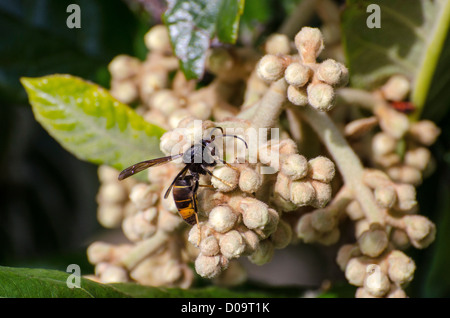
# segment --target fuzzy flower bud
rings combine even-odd
[[[405,153],[404,159],[404,163],[417,169],[422,171],[426,168],[430,161],[431,157],[431,153],[427,148],[423,147],[417,147],[417,148],[409,150]]]
[[[147,48],[151,51],[156,51],[164,53],[171,53],[171,47],[169,35],[168,31],[166,26],[162,25],[156,25],[147,32],[144,37],[144,41]]]
[[[299,180],[300,181],[292,181],[290,187],[290,201],[298,206],[303,206],[310,205],[314,200],[316,196],[316,192],[314,187],[312,186],[311,182]]]
[[[397,144],[397,140],[390,135],[384,132],[380,132],[376,134],[375,134],[372,140],[372,152],[373,152],[375,156],[382,156],[395,151]]]
[[[387,186],[385,187],[379,187],[375,188],[374,194],[377,204],[381,207],[386,208],[390,208],[395,204],[397,199],[397,195],[394,187],[392,186]]]
[[[430,220],[423,216],[419,215],[407,215],[403,217],[405,225],[405,229],[408,236],[413,246],[420,249],[424,248],[431,244],[434,241],[436,233],[436,226]]]
[[[339,266],[342,271],[345,271],[346,268],[348,263],[353,257],[360,256],[361,254],[359,248],[356,244],[345,244],[340,247],[336,257],[336,262]]]
[[[291,46],[289,38],[286,35],[282,34],[275,33],[275,34],[270,35],[267,40],[264,48],[267,54],[272,54],[274,55],[279,54],[283,54],[287,55],[290,54],[291,50]]]
[[[239,232],[235,230],[233,230],[226,233],[220,237],[219,242],[220,250],[223,256],[229,259],[239,257],[245,250],[245,244],[244,240]]]
[[[342,75],[343,77],[341,63],[339,63],[332,59],[327,59],[320,64],[316,72],[316,74],[319,80],[333,86],[337,85],[342,82]]]
[[[329,159],[322,156],[320,156],[309,160],[308,164],[309,168],[309,174],[312,179],[315,180],[327,183],[330,183],[334,177],[335,173],[335,166],[333,162]]]
[[[140,67],[140,63],[139,59],[126,55],[118,55],[112,60],[108,66],[108,69],[110,73],[112,78],[116,81],[126,79],[136,75]]]
[[[303,27],[297,34],[294,39],[296,47],[304,63],[314,63],[316,59],[322,51],[324,47],[323,38],[321,31],[317,28]]]
[[[313,214],[310,213],[303,215],[299,220],[296,226],[296,229],[297,237],[303,240],[303,242],[307,243],[311,243],[316,241],[319,237],[319,233],[313,228],[312,223],[312,215]]]
[[[246,167],[240,172],[239,183],[239,187],[243,192],[250,193],[254,193],[261,187],[262,183],[262,176],[258,172],[253,169]]]
[[[270,219],[269,214],[269,210],[267,205],[261,201],[251,198],[245,198],[240,202],[239,206],[242,211],[243,219],[244,224],[250,229],[263,229],[268,223]]]
[[[304,86],[309,80],[312,74],[312,73],[311,69],[303,64],[299,63],[291,63],[286,69],[284,75],[285,79],[288,84],[297,88]]]
[[[96,266],[95,271],[96,271],[96,275],[100,277],[100,281],[105,284],[110,283],[127,282],[128,280],[128,276],[127,272],[123,267],[115,265],[105,263],[101,263]]]
[[[389,252],[387,259],[389,265],[388,269],[388,273],[390,280],[400,286],[404,286],[408,284],[413,278],[416,267],[414,261],[403,252],[396,250]]]
[[[141,183],[136,185],[132,188],[130,195],[130,200],[135,204],[138,209],[142,210],[147,208],[155,204],[158,198],[158,194],[154,192],[152,187],[146,184]]]
[[[315,195],[314,199],[311,203],[312,206],[317,208],[321,208],[325,206],[331,200],[332,192],[332,188],[330,184],[321,182],[320,181],[312,180],[310,182],[315,191]]]
[[[198,274],[203,277],[207,278],[211,278],[215,277],[222,271],[221,260],[221,256],[218,255],[214,256],[208,256],[201,254],[199,254],[195,261],[195,269]]]
[[[409,93],[411,85],[409,81],[405,76],[401,75],[395,75],[390,77],[386,83],[381,87],[381,91],[386,99],[392,101],[402,101],[406,98]]]
[[[280,56],[272,55],[268,54],[261,58],[260,62],[258,64],[257,68],[257,72],[260,78],[266,81],[272,82],[278,80],[283,77],[286,68],[286,64],[284,60]]]
[[[327,209],[318,209],[312,212],[311,226],[315,227],[313,228],[319,232],[328,232],[332,230],[337,224],[336,223],[337,221],[333,214]]]
[[[308,103],[308,95],[306,89],[307,88],[302,87],[298,88],[291,85],[289,85],[287,91],[287,97],[290,102],[295,105],[300,106],[306,106]]]
[[[239,182],[239,172],[227,166],[222,166],[214,169],[213,174],[216,178],[213,177],[211,180],[211,184],[220,191],[224,192],[228,192],[234,190],[237,186]],[[226,184],[218,179],[219,178],[226,182]]]
[[[327,111],[331,110],[334,106],[335,94],[333,87],[328,84],[322,83],[317,83],[308,85],[307,90],[309,104],[315,108],[320,111]]]
[[[214,230],[220,233],[224,233],[229,231],[235,224],[237,220],[237,215],[233,212],[231,208],[227,206],[217,206],[210,211],[208,222]]]
[[[212,256],[216,255],[220,252],[219,245],[219,244],[217,240],[214,236],[208,236],[201,241],[199,246],[201,254],[202,254],[206,256]]]
[[[422,144],[426,146],[431,146],[435,142],[441,131],[439,127],[437,127],[435,123],[429,120],[422,120],[411,124],[410,128],[409,133],[413,138]]]
[[[349,260],[345,270],[345,276],[349,283],[355,286],[363,286],[367,267],[371,262],[369,258],[364,256],[359,257],[354,257]]]
[[[377,257],[387,248],[388,244],[388,237],[385,230],[379,226],[373,224],[369,229],[361,234],[358,239],[358,244],[362,253],[365,255],[372,257]]]
[[[395,186],[396,190],[396,191],[398,199],[395,208],[402,211],[408,211],[415,207],[417,204],[416,195],[416,191],[415,187],[409,184],[399,184]]]
[[[364,287],[368,293],[376,297],[381,297],[388,293],[390,286],[390,282],[387,276],[381,269],[378,265],[374,264],[369,264],[366,269],[367,274],[364,280]]]
[[[292,236],[292,230],[291,226],[287,222],[283,220],[279,220],[277,228],[275,232],[271,234],[270,239],[276,249],[280,249],[284,248],[291,242]]]
[[[308,172],[308,162],[305,157],[299,154],[290,154],[282,160],[281,167],[281,172],[289,177],[293,180],[297,180],[302,178],[306,176]]]

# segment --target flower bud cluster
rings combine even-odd
[[[345,272],[345,276],[350,284],[357,286],[356,297],[361,298],[378,298],[382,297],[389,298],[405,298],[406,294],[404,290],[413,279],[416,267],[414,261],[400,250],[393,249],[389,249],[375,258],[364,255],[357,244],[345,244],[339,249],[336,260],[341,269]]]
[[[411,122],[406,114],[398,111],[385,102],[381,102],[374,108],[374,114],[378,119],[381,131],[375,134],[372,140],[372,157],[375,165],[383,170],[396,182],[407,183],[415,185],[419,185],[422,181],[423,175],[429,174],[433,168],[433,160],[431,153],[427,147],[431,146],[436,140],[440,133],[440,129],[432,122],[428,120],[423,120],[415,122]],[[396,75],[390,78],[380,89],[380,96],[388,101],[403,101],[408,95],[410,88],[410,83],[404,76]]]
[[[267,54],[261,58],[257,67],[258,75],[267,82],[273,82],[283,78],[289,85],[287,91],[287,97],[290,102],[295,105],[302,106],[309,104],[320,111],[328,111],[332,109],[334,105],[335,95],[335,88],[346,85],[348,81],[348,70],[343,64],[332,59],[328,59],[318,64],[316,60],[324,48],[322,32],[316,28],[304,27],[295,37],[295,46],[299,55],[289,55],[290,51],[287,37],[282,35],[276,35],[276,38],[270,38],[266,46]],[[272,42],[283,43],[278,50],[274,49]]]

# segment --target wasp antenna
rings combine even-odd
[[[242,138],[236,135],[229,135],[225,134],[221,136],[229,137],[233,137],[242,141],[242,143],[243,141],[245,145],[248,150],[248,146],[245,140]]]

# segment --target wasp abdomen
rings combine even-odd
[[[176,181],[173,187],[173,197],[177,208],[180,215],[188,224],[195,225],[197,221],[196,216],[196,199],[194,191],[194,185],[190,177],[185,179],[181,179]]]

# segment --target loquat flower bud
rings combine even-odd
[[[144,39],[145,44],[147,48],[151,51],[161,52],[166,54],[171,53],[172,50],[168,31],[166,25],[155,25],[145,34]]]
[[[337,225],[337,221],[335,217],[331,211],[327,209],[318,209],[312,212],[311,223],[311,224],[316,231],[323,233],[328,232],[332,230]]]
[[[372,263],[371,259],[365,256],[361,256],[359,257],[355,257],[350,259],[347,264],[345,271],[345,276],[349,283],[355,286],[363,286],[366,273],[367,266]]]
[[[390,282],[386,274],[382,271],[378,265],[374,264],[369,264],[366,269],[367,274],[364,280],[364,287],[368,293],[376,297],[382,297],[387,294],[390,289]]]
[[[398,165],[390,167],[389,167],[386,172],[392,180],[402,183],[406,183],[414,185],[419,185],[422,181],[422,175],[420,171],[416,168],[410,166],[404,165]]]
[[[97,264],[103,262],[107,262],[111,260],[111,256],[113,252],[114,247],[110,244],[105,242],[95,242],[90,245],[89,246],[87,250],[87,255],[88,259],[91,264]]]
[[[156,214],[156,208],[152,208],[154,209],[149,209],[145,212],[139,212],[135,215],[128,217],[123,221],[122,226],[122,230],[126,237],[132,241],[138,241],[149,237],[153,235],[156,231],[156,226],[149,222],[148,218],[152,218],[152,214]]]
[[[355,237],[358,238],[365,232],[369,230],[370,226],[370,225],[369,221],[365,218],[361,218],[361,219],[356,220],[355,225]]]
[[[247,255],[251,254],[257,250],[259,246],[260,240],[258,236],[255,232],[244,227],[246,229],[239,229],[240,232],[245,242],[246,246],[245,254]]]
[[[201,253],[206,256],[212,256],[217,255],[220,251],[219,247],[219,243],[215,237],[213,236],[209,236],[201,240],[199,247]]]
[[[378,298],[368,292],[364,287],[358,287],[355,294],[355,298]]]
[[[388,80],[381,88],[381,91],[386,99],[390,101],[401,101],[405,100],[410,91],[411,85],[409,80],[405,76],[401,75],[392,75]]]
[[[398,250],[393,250],[388,254],[387,260],[389,265],[388,270],[388,274],[391,281],[398,285],[403,287],[407,285],[413,278],[416,267],[414,261],[404,253]]]
[[[293,180],[297,180],[305,177],[308,173],[308,162],[305,157],[299,154],[290,154],[283,158],[281,164],[281,172],[289,177]]]
[[[378,119],[374,116],[370,117],[367,117],[354,120],[349,123],[345,125],[344,132],[345,136],[350,137],[356,139],[361,137],[364,135],[374,127],[378,124]]]
[[[334,227],[331,231],[327,232],[324,232],[318,237],[317,242],[323,245],[328,246],[332,245],[338,242],[338,241],[340,237],[340,231],[338,227]]]
[[[200,253],[196,259],[195,262],[195,269],[198,274],[203,277],[207,278],[211,278],[215,277],[222,271],[221,260],[221,256],[218,255],[214,256],[207,256]]]
[[[308,181],[299,180],[297,181],[292,181],[290,185],[290,201],[298,206],[306,206],[312,204],[316,197],[316,191],[312,184]]]
[[[381,156],[394,152],[397,146],[397,141],[395,138],[388,134],[384,132],[380,132],[375,134],[372,140],[372,151],[375,156]]]
[[[302,87],[310,80],[312,74],[312,70],[307,66],[301,63],[294,63],[296,62],[292,63],[286,68],[284,76],[287,83],[292,86],[297,88]]]
[[[422,144],[426,146],[430,146],[434,143],[441,132],[440,128],[433,122],[429,120],[422,120],[411,124],[411,126],[409,130],[409,134],[416,140]]]
[[[420,215],[405,215],[403,219],[405,226],[405,230],[413,246],[420,249],[424,248],[430,245],[434,241],[436,233],[436,228],[435,224],[425,217]]]
[[[95,272],[96,270],[96,275],[100,277],[101,282],[106,284],[111,283],[126,282],[129,280],[127,271],[122,267],[120,266],[109,264],[101,263],[96,266]]]
[[[272,259],[274,252],[274,246],[272,242],[268,240],[261,240],[258,247],[248,258],[252,263],[258,265],[262,265],[267,263]]]
[[[387,248],[388,244],[388,237],[386,231],[380,226],[376,224],[372,224],[369,229],[361,234],[358,238],[358,244],[362,254],[372,257],[377,257]]]
[[[234,213],[230,207],[224,205],[222,206],[217,206],[212,209],[209,215],[208,222],[212,228],[216,231],[220,233],[224,233],[229,231],[235,225],[238,218],[236,213]]]
[[[243,192],[250,193],[254,193],[259,190],[262,184],[262,176],[256,171],[255,170],[248,167],[245,167],[244,169],[240,171],[239,182],[239,187]]]
[[[297,237],[301,239],[306,243],[310,243],[314,242],[318,239],[320,234],[313,228],[312,223],[312,216],[311,212],[306,214],[302,215],[297,223],[295,230],[296,230]]]
[[[309,176],[314,180],[315,180],[327,183],[331,182],[335,175],[335,165],[331,160],[326,157],[319,156],[308,161],[309,172]]]
[[[397,228],[393,228],[390,234],[390,241],[396,248],[400,250],[404,250],[410,246],[411,245],[408,237],[405,231],[401,229]]]
[[[398,112],[392,108],[384,104],[380,104],[375,107],[374,112],[377,117],[378,117],[381,129],[385,132],[392,136],[393,138],[398,139],[402,138],[409,129],[410,127],[409,117],[405,114]]]
[[[112,96],[121,102],[127,104],[129,104],[133,102],[139,97],[138,88],[134,82],[135,81],[129,80],[122,80],[120,81],[114,81],[111,83],[111,87],[110,92]]]
[[[284,34],[275,33],[271,35],[270,35],[267,40],[264,47],[266,53],[269,54],[274,54],[272,55],[280,54],[289,55],[291,51],[291,44],[289,38]]]
[[[285,221],[281,219],[280,219],[278,223],[278,225],[275,231],[271,234],[270,239],[276,249],[282,249],[284,248],[291,242],[292,238],[292,229],[290,225]]]
[[[315,108],[320,111],[327,111],[331,110],[334,106],[335,97],[335,93],[333,87],[328,84],[322,83],[313,83],[307,86],[307,91],[309,104]]]
[[[342,75],[342,70],[341,63],[335,61],[335,60],[331,59],[327,59],[321,63],[316,71],[316,74],[319,80],[333,86],[337,85],[341,83],[343,74]]]
[[[242,212],[243,219],[243,223],[250,229],[258,229],[263,230],[265,226],[269,223],[270,219],[268,206],[263,202],[253,198],[245,198],[240,202],[239,206]]]
[[[358,245],[354,244],[343,244],[339,249],[336,258],[336,262],[342,271],[346,271],[345,270],[350,259],[361,255]]]
[[[124,216],[124,210],[122,205],[113,203],[114,204],[108,203],[103,203],[98,206],[97,213],[97,219],[102,226],[106,228],[110,228],[110,229],[119,227],[121,223]]]
[[[118,182],[114,181],[115,182],[111,182],[103,183],[100,185],[97,198],[99,202],[113,204],[120,203],[126,200],[127,196],[127,194],[124,186]]]
[[[391,284],[391,286],[390,290],[386,296],[386,298],[407,298],[407,296],[404,290],[398,286],[394,284]]]
[[[331,200],[332,192],[332,188],[330,184],[314,180],[309,181],[314,189],[315,193],[315,195],[313,200],[311,203],[312,206],[316,208],[321,208],[325,206]]]
[[[284,74],[286,68],[286,64],[282,57],[274,55],[268,54],[263,56],[259,62],[256,70],[259,77],[264,80],[270,82],[276,81],[282,78]]]
[[[364,212],[363,212],[359,203],[357,200],[354,200],[348,204],[346,208],[346,212],[350,219],[354,221],[364,218]]]
[[[167,116],[171,114],[180,107],[180,100],[175,94],[172,90],[166,89],[162,89],[155,92],[150,98],[149,102],[152,108],[157,109]]]
[[[211,180],[211,184],[217,189],[222,192],[228,192],[234,190],[237,186],[239,182],[239,172],[227,166],[220,166],[222,167],[217,167],[213,170],[213,174],[216,178],[213,177]],[[217,178],[224,180],[227,184],[224,183]]]
[[[392,186],[384,186],[386,187],[379,186],[381,187],[376,187],[374,193],[375,199],[378,205],[383,208],[389,208],[393,207],[397,200],[397,194],[395,188]]]
[[[295,105],[300,106],[306,106],[308,103],[308,95],[306,89],[307,88],[302,87],[298,88],[291,85],[289,85],[287,91],[287,97],[290,102]]]
[[[158,71],[152,72],[147,72],[141,75],[140,80],[140,90],[141,98],[144,103],[148,103],[149,99],[153,93],[168,86],[168,76],[166,72]]]
[[[409,211],[414,207],[417,205],[416,196],[416,190],[414,186],[409,184],[397,184],[395,187],[398,199],[395,208],[402,211]]]
[[[131,201],[135,204],[138,209],[143,210],[148,208],[149,207],[154,205],[158,199],[158,194],[155,192],[153,187],[149,185],[142,183],[138,183],[140,184],[137,184],[132,188],[129,196]]]
[[[316,59],[322,51],[324,47],[323,38],[321,31],[317,28],[303,27],[296,35],[294,39],[296,47],[304,63],[315,63]]]
[[[115,56],[108,66],[108,69],[112,77],[113,81],[120,81],[131,77],[137,75],[141,64],[139,59],[126,55],[121,55]]]
[[[405,154],[404,159],[404,163],[417,169],[422,171],[426,168],[430,161],[431,157],[431,153],[427,148],[423,147],[416,147],[418,148],[408,150]]]
[[[220,251],[224,257],[229,258],[227,259],[235,258],[239,257],[245,250],[245,242],[240,233],[235,230],[231,230],[220,237],[219,241]]]

